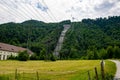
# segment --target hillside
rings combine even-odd
[[[44,53],[52,53],[56,45],[58,39],[63,28],[61,24],[57,23],[46,23],[38,21],[32,20],[28,20],[30,21],[26,21],[22,23],[13,23],[1,24],[0,27],[0,42],[2,42],[18,46],[21,46],[26,48],[28,45],[29,50],[30,49],[38,55],[38,56],[44,52],[43,56],[44,55],[46,54]]]
[[[120,16],[112,16],[114,17],[104,18],[98,18],[94,20],[92,19],[83,19],[82,22],[76,22],[72,23],[72,26],[67,33],[64,42],[60,55],[61,59],[73,59],[77,58],[88,59],[99,59],[116,58],[120,58]]]
[[[112,17],[106,18],[88,19],[84,19],[80,22],[74,22],[70,23],[70,21],[69,20],[63,21],[59,23],[45,23],[40,21],[32,20],[26,21],[22,23],[13,23],[1,24],[0,27],[0,42],[2,42],[18,46],[27,47],[32,50],[36,54],[32,56],[32,59],[45,59],[45,57],[51,58],[50,57],[54,50],[56,45],[57,45],[58,39],[63,29],[63,25],[66,24],[71,24],[71,27],[66,34],[65,37],[60,54],[60,59],[101,59],[116,58],[120,58],[120,16],[114,16]]]

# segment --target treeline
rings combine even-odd
[[[28,20],[30,21],[26,21],[22,23],[13,23],[1,24],[0,27],[0,42],[8,43],[9,44],[19,46],[26,48],[28,48],[34,52],[35,53],[32,57],[34,57],[34,55],[38,58],[36,59],[44,59],[46,55],[50,55],[52,54],[57,43],[57,42],[62,30],[63,30],[63,26],[61,25],[64,23],[46,23],[38,21],[32,20]]]
[[[83,19],[82,22],[74,22],[73,21],[72,26],[67,33],[66,37],[65,38],[64,43],[62,47],[62,49],[60,53],[60,58],[63,59],[101,59],[116,58],[120,58],[120,16],[114,16],[112,17],[105,18],[89,19]]]
[[[93,59],[91,60],[96,59],[113,59],[111,58],[116,59],[120,59],[120,50],[119,46],[108,46],[107,48],[103,48],[98,50],[96,48],[90,49],[87,50],[87,55],[84,57],[81,58],[85,59]]]
[[[114,16],[112,17],[105,18],[89,19],[84,19],[80,22],[73,22],[71,23],[70,20],[68,20],[58,23],[46,23],[38,21],[32,20],[26,21],[22,23],[13,23],[1,24],[0,27],[0,42],[2,42],[14,45],[23,47],[28,48],[34,52],[35,54],[30,57],[29,59],[34,60],[39,60],[52,59],[54,60],[55,58],[52,53],[53,53],[54,50],[61,32],[63,29],[63,25],[66,24],[71,24],[71,27],[68,31],[65,37],[65,39],[61,49],[59,58],[62,59],[101,59],[116,58],[120,58],[120,16]]]

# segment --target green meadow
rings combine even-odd
[[[28,61],[24,62],[20,61],[0,61],[0,80],[16,80],[14,79],[19,80],[88,80],[88,72],[89,70],[91,80],[94,80],[95,78],[95,72],[94,68],[96,67],[98,72],[99,78],[100,79],[101,79],[101,75],[100,62],[102,61],[98,60],[61,60],[53,62],[47,61]],[[115,72],[116,72],[116,68],[115,63],[111,62],[112,61],[105,60],[105,76],[108,77],[106,76],[110,77],[114,76]]]

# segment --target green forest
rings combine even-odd
[[[70,20],[67,20],[62,22],[56,23],[45,23],[40,21],[32,20],[26,21],[22,23],[11,23],[1,24],[0,27],[0,42],[2,42],[14,45],[23,47],[28,48],[35,53],[35,54],[31,56],[31,58],[32,60],[37,59],[41,60],[46,59],[46,57],[50,58],[54,58],[52,54],[54,50],[57,43],[59,37],[63,29],[63,25],[66,24],[70,24],[71,26],[71,27],[66,34],[62,47],[61,51],[60,52],[59,59],[101,59],[116,58],[120,58],[120,16],[111,16],[113,17],[104,18],[88,19],[84,19],[80,22],[70,22]]]
[[[112,17],[105,18],[89,19],[84,19],[80,22],[74,22],[70,25],[72,26],[67,33],[60,54],[61,59],[101,59],[116,58],[120,58],[120,16],[114,16]]]
[[[28,20],[30,21],[26,21],[22,23],[13,23],[1,24],[0,27],[0,42],[2,42],[10,44],[17,46],[18,46],[30,49],[32,51],[35,53],[35,56],[38,56],[37,59],[44,59],[44,55],[49,54],[51,54],[53,51],[57,43],[58,37],[59,39],[60,34],[63,29],[62,22],[60,23],[45,23],[40,21],[32,20]],[[36,59],[36,57],[33,58]]]

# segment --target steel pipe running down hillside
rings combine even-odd
[[[63,25],[64,28],[63,31],[62,31],[57,44],[53,53],[53,54],[55,57],[59,57],[59,53],[61,49],[64,39],[66,33],[71,26],[72,25]]]

